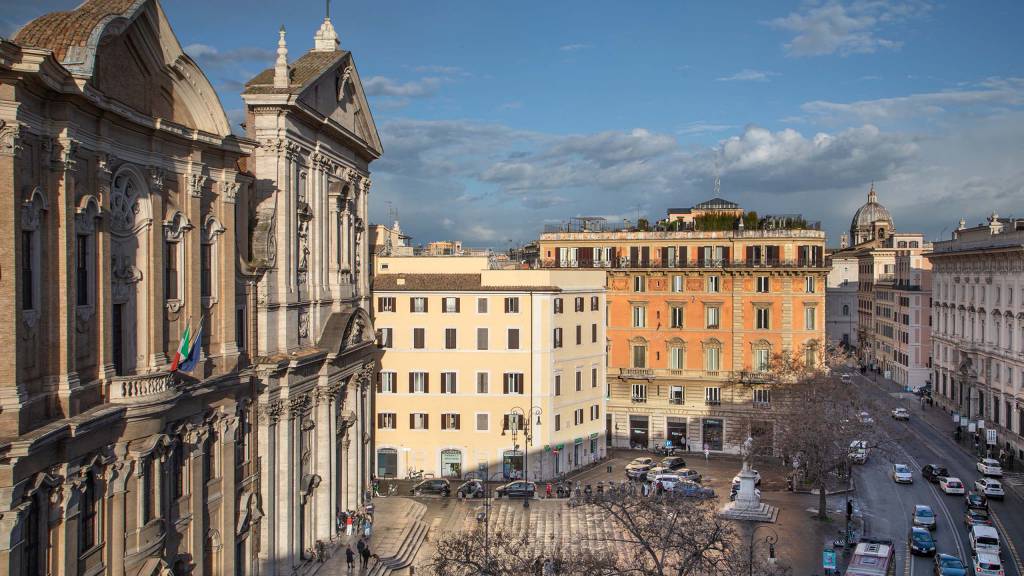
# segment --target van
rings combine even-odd
[[[868,452],[867,443],[862,440],[856,440],[851,443],[849,449],[849,459],[854,463],[863,464],[867,461]]]
[[[973,554],[993,554],[997,556],[1000,554],[1000,541],[998,533],[994,527],[985,525],[973,525],[969,533],[969,541]]]

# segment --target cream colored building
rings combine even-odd
[[[559,270],[488,270],[488,258],[480,257],[379,258],[374,278],[375,321],[379,344],[385,351],[376,391],[376,469],[378,477],[405,477],[411,469],[446,477],[463,477],[470,473],[494,478],[518,476],[523,467],[522,452],[528,449],[528,477],[542,480],[579,467],[604,455],[605,371],[605,274],[601,271]]]

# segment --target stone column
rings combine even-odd
[[[333,510],[331,494],[333,487],[332,478],[334,466],[334,458],[332,452],[333,439],[331,427],[333,403],[329,385],[317,389],[316,402],[313,416],[315,424],[315,456],[313,470],[322,480],[313,496],[314,500],[313,516],[314,526],[313,534],[315,539],[329,540],[332,533]]]
[[[76,310],[75,275],[76,255],[75,200],[78,142],[62,138],[56,143],[60,148],[59,152],[55,150],[51,168],[56,177],[57,197],[51,200],[57,225],[49,228],[50,238],[43,238],[42,246],[52,242],[48,251],[52,256],[56,271],[57,285],[51,288],[40,287],[40,298],[46,298],[45,294],[52,289],[57,292],[55,301],[60,312],[59,321],[51,326],[50,330],[57,329],[57,333],[51,335],[50,345],[55,357],[55,370],[58,375],[57,393],[66,415],[74,415],[78,412],[74,397],[80,386],[76,358]]]
[[[61,491],[51,496],[51,505],[58,505],[54,516],[63,516],[63,529],[60,535],[63,542],[58,560],[62,567],[58,572],[67,575],[78,574],[78,556],[85,551],[79,550],[79,520],[81,512],[81,502],[83,483],[87,478],[78,477],[71,481],[64,484]],[[52,496],[56,496],[56,501]]]
[[[108,573],[112,576],[124,576],[124,569],[125,543],[127,526],[126,519],[130,509],[134,512],[135,506],[128,506],[127,491],[127,483],[132,474],[134,462],[130,460],[122,460],[108,467],[107,484],[106,513],[108,531],[105,536],[109,553],[106,558]]]
[[[206,443],[209,436],[209,431],[203,424],[188,428],[185,435],[185,442],[189,445],[191,458],[189,467],[190,473],[190,492],[191,524],[189,532],[191,539],[190,546],[194,568],[192,573],[196,576],[209,576],[204,574],[205,543],[207,531],[207,522],[205,513],[206,487],[203,475],[207,448]]]
[[[277,505],[278,468],[277,443],[278,422],[284,405],[279,401],[269,403],[261,405],[258,410],[257,435],[258,451],[261,456],[260,491],[267,516],[260,524],[259,537],[259,573],[271,576],[276,574],[277,560],[278,521],[280,512]]]
[[[301,550],[297,550],[298,546],[298,535],[296,517],[296,503],[298,496],[298,460],[295,448],[296,431],[300,423],[295,410],[290,409],[287,419],[277,425],[276,443],[276,464],[274,474],[276,486],[276,499],[271,505],[277,509],[277,518],[272,529],[276,529],[278,533],[276,551],[277,565],[276,574],[292,574],[293,567],[301,562]]]
[[[235,520],[237,516],[237,472],[235,451],[236,447],[236,436],[238,432],[239,418],[231,415],[220,422],[220,429],[222,457],[222,475],[221,526],[219,530],[221,534],[221,566],[215,568],[216,573],[232,575],[236,573],[235,562],[235,548],[237,537],[235,526]]]

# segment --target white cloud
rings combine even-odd
[[[830,0],[823,4],[812,2],[801,10],[766,22],[772,27],[794,33],[793,37],[785,46],[786,51],[792,56],[813,56],[837,53],[844,55],[859,53],[870,53],[883,49],[896,49],[902,46],[902,42],[881,36],[879,28],[905,19],[922,15],[928,12],[930,5],[920,0],[901,1],[893,0],[859,0],[849,3]]]
[[[689,135],[720,132],[736,128],[736,125],[724,124],[717,124],[701,121],[692,122],[677,130],[676,133],[680,135]]]
[[[559,49],[564,52],[573,52],[593,48],[593,45],[589,43],[572,43],[560,46]]]
[[[442,83],[441,78],[429,77],[407,82],[401,82],[382,76],[374,76],[362,82],[366,94],[372,96],[389,96],[403,98],[413,98],[433,96]]]
[[[734,81],[765,81],[774,76],[780,75],[776,72],[751,69],[744,69],[731,75],[717,78],[716,80],[725,82]]]
[[[877,122],[888,120],[908,119],[913,117],[938,115],[954,108],[973,107],[981,107],[985,108],[1024,105],[1024,78],[991,78],[963,89],[914,94],[904,96],[847,102],[813,101],[805,103],[801,107],[804,112],[821,117],[841,118],[853,118],[858,121]]]

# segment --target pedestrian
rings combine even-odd
[[[555,576],[554,564],[550,558],[545,560],[542,569],[542,576]]]
[[[345,520],[345,532],[347,536],[351,536],[353,533],[353,516],[351,513],[347,513]]]
[[[364,537],[368,538],[372,536],[372,523],[369,519],[364,522],[364,528],[363,533]]]
[[[704,452],[705,460],[708,461],[709,459],[710,452],[709,448],[705,445],[703,452]]]
[[[649,486],[647,483],[643,483],[642,486],[642,493],[644,497],[650,496],[649,495]]]
[[[546,482],[546,491],[545,489],[546,494],[546,498],[550,499],[552,496],[552,485],[549,481],[547,484]]]
[[[360,552],[361,560],[361,568],[365,569],[371,556],[371,552],[368,544],[364,544],[364,546]]]
[[[346,561],[348,572],[350,573],[354,570],[354,566],[355,554],[350,545],[346,549]]]

